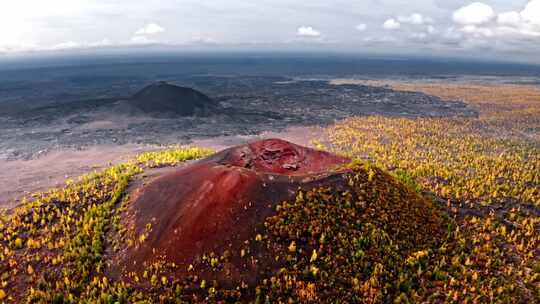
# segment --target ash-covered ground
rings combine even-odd
[[[475,116],[476,112],[461,101],[448,101],[421,93],[396,91],[386,88],[350,84],[336,85],[324,80],[300,80],[283,77],[202,76],[167,79],[170,83],[197,89],[221,104],[219,110],[211,115],[199,116],[158,118],[127,110],[122,107],[122,101],[130,97],[135,87],[144,88],[142,83],[131,84],[123,90],[117,86],[105,95],[90,99],[69,99],[73,95],[62,96],[62,101],[28,106],[20,106],[0,112],[0,159],[8,160],[19,159],[31,159],[51,151],[66,149],[82,150],[90,146],[136,144],[163,145],[189,143],[195,139],[229,136],[255,135],[267,131],[279,131],[292,126],[326,125],[338,120],[356,115],[379,115],[420,117]]]

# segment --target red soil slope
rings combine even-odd
[[[341,165],[348,163],[349,159],[303,147],[277,139],[269,139],[231,148],[160,178],[143,188],[133,200],[125,218],[127,226],[134,230],[136,236],[148,233],[147,239],[139,246],[129,249],[118,256],[121,273],[139,270],[155,262],[170,262],[180,266],[176,272],[180,276],[186,273],[187,266],[204,254],[231,251],[238,252],[244,241],[252,238],[263,229],[264,220],[273,213],[273,205],[295,196],[297,188],[310,189],[326,185],[338,186],[343,183],[343,171],[334,171]],[[229,278],[241,278],[250,281],[256,279],[249,276],[250,268],[262,266],[248,265],[243,261],[233,259],[228,266]],[[151,226],[148,232],[148,222]]]

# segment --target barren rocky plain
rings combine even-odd
[[[221,106],[210,115],[196,116],[175,116],[171,117],[151,115],[125,106],[123,102],[131,97],[127,95],[114,97],[116,91],[108,92],[101,98],[74,100],[64,97],[64,101],[41,104],[28,108],[11,108],[0,115],[0,161],[3,169],[0,175],[0,201],[13,206],[25,194],[62,184],[66,178],[78,176],[90,170],[131,157],[138,153],[173,145],[183,145],[198,142],[213,148],[242,143],[266,133],[286,133],[279,135],[287,139],[299,132],[293,128],[306,127],[307,132],[355,115],[381,115],[397,117],[475,117],[478,112],[459,100],[444,100],[438,97],[419,92],[394,90],[390,88],[355,84],[334,84],[326,80],[310,80],[281,77],[200,76],[171,80],[171,84],[194,88],[208,95]],[[134,90],[129,87],[125,90],[134,93],[153,83],[146,83]],[[306,136],[295,136],[303,138],[300,143],[307,144]]]
[[[189,116],[185,117],[153,117],[140,113],[130,113],[116,103],[130,96],[109,97],[101,99],[69,101],[22,110],[9,115],[3,115],[0,122],[2,127],[0,155],[3,159],[28,159],[56,148],[72,148],[78,150],[85,147],[104,144],[184,144],[195,138],[207,138],[234,135],[252,135],[271,130],[282,130],[293,125],[326,125],[353,115],[381,115],[413,117],[475,116],[476,112],[460,101],[443,100],[423,93],[396,91],[388,88],[351,84],[336,85],[323,80],[294,80],[289,78],[269,77],[200,77],[172,83],[183,86],[195,88],[211,97],[223,107],[208,117]]]

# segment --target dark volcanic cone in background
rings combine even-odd
[[[148,114],[161,115],[165,115],[192,116],[197,115],[206,116],[214,113],[219,106],[217,102],[200,92],[190,88],[175,86],[162,81],[148,86],[137,93],[129,100],[129,104]]]
[[[125,218],[128,226],[133,228],[137,236],[145,233],[149,222],[152,227],[147,239],[139,248],[130,250],[120,256],[120,273],[144,270],[144,266],[158,261],[173,262],[179,266],[178,275],[185,273],[188,265],[201,255],[211,252],[239,251],[244,241],[253,237],[257,232],[262,230],[265,219],[273,213],[275,205],[293,197],[299,188],[307,189],[327,185],[336,186],[343,181],[343,171],[335,171],[336,167],[348,163],[349,159],[303,147],[281,140],[269,139],[225,150],[213,156],[158,179],[142,189],[134,199]],[[229,266],[231,277],[226,279],[245,279],[249,281],[255,278],[244,278],[243,273],[256,273],[241,261],[232,261]]]

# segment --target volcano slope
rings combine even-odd
[[[307,302],[320,303],[383,302],[414,299],[415,288],[424,287],[417,277],[432,248],[439,248],[446,238],[447,219],[430,201],[374,166],[274,139],[231,148],[143,184],[129,195],[125,193],[128,182],[149,166],[159,166],[204,155],[196,151],[140,156],[139,161],[114,168],[109,172],[86,179],[80,187],[66,193],[46,195],[5,217],[1,222],[2,276],[2,300],[10,302],[75,302],[130,303],[139,301],[156,302]]]

